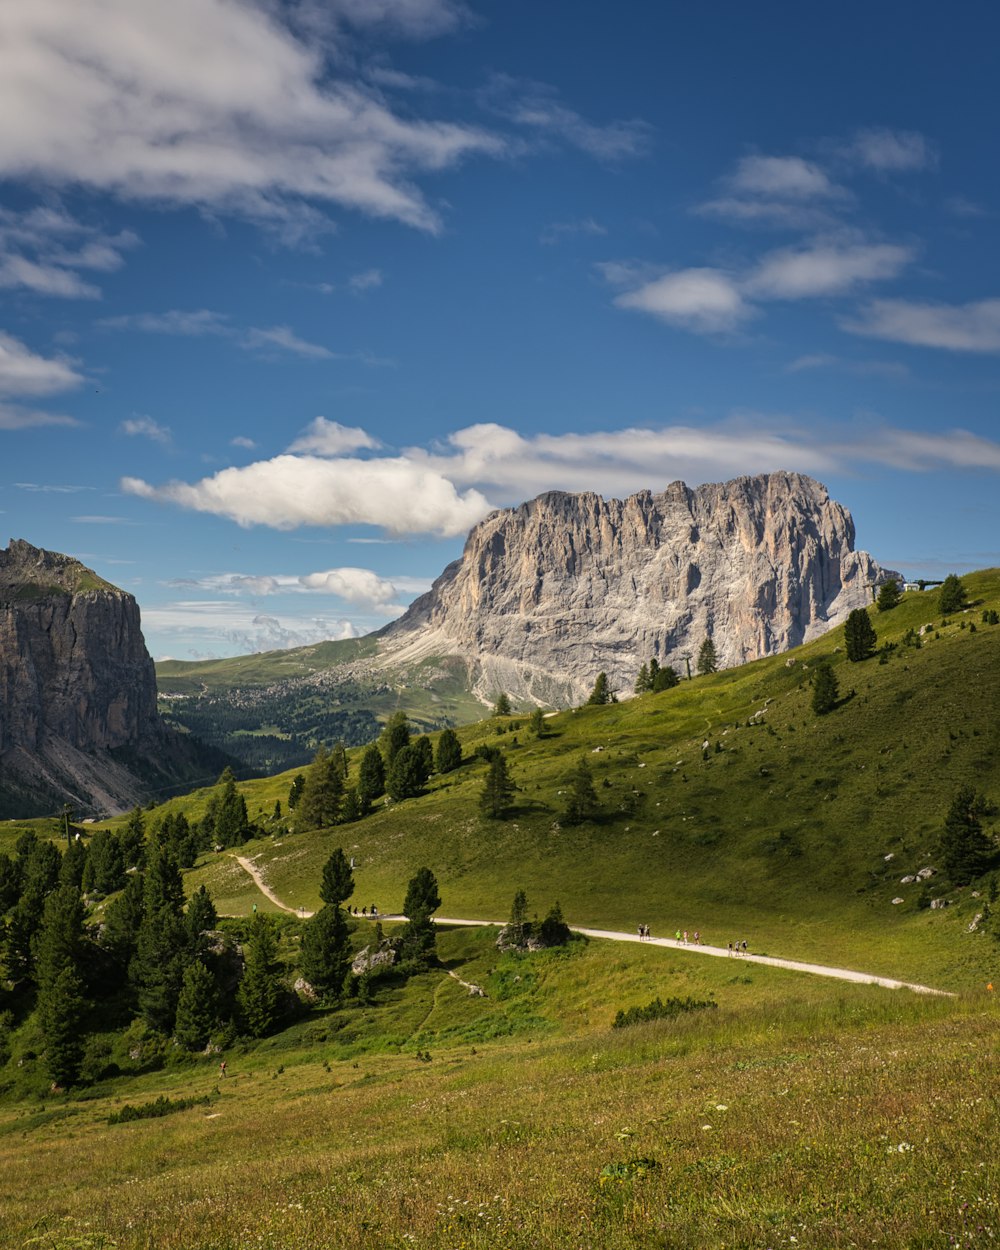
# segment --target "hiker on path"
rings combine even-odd
[[[675,940],[679,943],[681,940],[681,931],[682,930],[678,929],[675,934]]]
[[[220,1063],[220,1077],[226,1078],[227,1074],[227,1062],[223,1059]]]

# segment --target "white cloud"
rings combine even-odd
[[[843,195],[843,190],[834,184],[820,166],[798,157],[782,157],[753,155],[741,159],[734,174],[727,180],[734,191],[742,195],[762,196],[772,200],[778,199],[805,200],[835,198]]]
[[[251,606],[231,601],[191,600],[141,608],[144,631],[175,639],[186,638],[205,648],[221,644],[227,652],[252,653],[308,645],[323,641],[355,638],[361,632],[351,620],[299,617],[285,613],[264,615]]]
[[[825,353],[802,355],[788,363],[783,370],[788,374],[827,368],[850,373],[861,376],[874,376],[897,380],[908,378],[911,371],[901,362],[870,360],[852,360]]]
[[[984,206],[961,195],[955,195],[947,198],[944,202],[945,210],[954,216],[965,219],[973,219],[989,217],[991,213]]]
[[[292,453],[310,453],[321,456],[339,456],[346,452],[364,449],[376,449],[381,445],[360,427],[347,427],[318,415],[307,427],[305,431],[289,446],[288,451]]]
[[[730,275],[721,270],[709,268],[694,268],[665,274],[635,289],[617,296],[614,301],[617,307],[648,313],[672,325],[701,332],[714,333],[732,330],[753,314],[752,308],[745,303],[736,284]]]
[[[308,342],[300,338],[287,326],[276,326],[269,328],[252,328],[246,331],[240,341],[240,346],[248,350],[272,351],[276,349],[309,359],[334,359],[334,353],[324,346]]]
[[[553,223],[546,227],[540,237],[540,242],[547,245],[551,245],[560,242],[563,238],[576,237],[601,237],[607,235],[607,229],[591,217],[587,217],[579,220]]]
[[[128,230],[110,237],[73,218],[59,208],[40,206],[23,212],[0,208],[0,288],[19,288],[54,297],[90,299],[100,298],[100,288],[85,280],[75,271],[80,269],[110,272],[124,264],[122,252],[138,244],[138,237]]]
[[[67,359],[43,357],[34,353],[20,341],[0,330],[0,397],[19,396],[40,396],[53,394],[75,388],[83,382],[83,378]]]
[[[351,290],[357,293],[380,287],[384,280],[382,272],[377,268],[371,268],[353,275],[349,278],[348,283]]]
[[[465,4],[452,0],[307,0],[303,5],[300,0],[300,11],[303,7],[312,16],[319,10],[319,18],[330,17],[362,29],[371,28],[383,28],[394,34],[423,39],[446,33],[474,19]]]
[[[843,244],[818,241],[800,248],[780,249],[765,255],[743,283],[743,290],[751,296],[767,299],[794,299],[845,294],[862,284],[894,277],[913,259],[912,248],[888,244]]]
[[[390,580],[369,569],[354,567],[340,567],[302,575],[272,574],[253,575],[234,573],[217,574],[193,580],[182,580],[170,584],[218,593],[257,596],[271,596],[281,594],[316,594],[331,595],[381,615],[394,616],[404,610],[397,601],[403,592],[417,593],[429,588],[430,581],[405,577]]]
[[[893,173],[908,172],[935,167],[938,160],[936,148],[924,136],[917,132],[893,130],[886,128],[867,128],[857,132],[852,142],[845,151],[846,155],[863,166],[881,173]]]
[[[735,195],[717,198],[695,206],[693,211],[699,215],[724,221],[741,226],[755,226],[795,230],[809,230],[826,228],[834,224],[835,218],[828,209],[807,203],[754,198],[740,198]]]
[[[235,436],[230,441],[230,445],[241,448],[250,450],[255,449],[257,445],[253,439],[245,436]]]
[[[97,323],[103,328],[136,331],[190,337],[198,337],[211,335],[228,336],[234,333],[227,315],[206,309],[188,311],[182,310],[171,310],[161,313],[128,314],[103,319]]]
[[[122,421],[119,428],[122,433],[131,436],[141,436],[162,444],[167,444],[171,442],[172,434],[169,428],[161,425],[149,416],[140,416]]]
[[[492,509],[487,500],[475,489],[460,495],[449,480],[404,458],[326,460],[312,456],[283,455],[243,467],[231,467],[193,484],[174,481],[158,488],[129,476],[121,481],[124,492],[229,518],[244,526],[261,524],[288,530],[303,525],[325,526],[359,524],[375,525],[393,533],[461,534]]]
[[[73,417],[36,410],[27,409],[0,401],[0,430],[22,430],[53,426],[79,426],[81,423]]]
[[[991,353],[1000,352],[1000,299],[995,298],[959,305],[891,299],[871,301],[855,318],[846,318],[841,321],[841,327],[852,333],[911,345],[932,347],[955,351]]]
[[[323,40],[302,19],[297,34],[285,22],[289,10],[262,0],[172,0],[34,0],[29,4],[5,4],[0,12],[0,115],[19,121],[0,130],[0,176],[56,186],[92,188],[133,200],[237,212],[281,227],[304,215],[306,228],[317,224],[314,204],[333,205],[432,231],[440,230],[440,219],[413,180],[420,174],[451,167],[472,153],[503,154],[504,140],[476,126],[403,117],[355,82],[329,78]],[[454,3],[340,0],[335,12],[356,24],[382,23],[417,34],[446,29],[461,11]],[[322,6],[299,6],[299,15],[321,15]]]
[[[480,94],[481,103],[487,108],[544,139],[574,147],[601,161],[612,162],[645,155],[650,148],[652,131],[649,125],[640,119],[618,120],[602,125],[590,122],[576,111],[561,103],[554,88],[546,84],[519,81],[507,75],[497,74]]]

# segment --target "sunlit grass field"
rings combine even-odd
[[[0,1239],[3,1246],[117,1247],[121,1250],[322,1250],[373,1246],[594,1248],[709,1247],[988,1246],[1000,1236],[996,1061],[1000,1014],[987,990],[950,1000],[834,983],[727,960],[709,960],[651,947],[575,942],[569,951],[500,957],[489,930],[442,933],[442,962],[488,990],[488,999],[471,997],[442,969],[388,992],[380,1005],[316,1016],[255,1047],[227,1053],[229,1077],[219,1080],[216,1056],[111,1084],[82,1101],[51,1098],[0,1108],[0,1165],[5,1183]],[[657,993],[718,1001],[718,1009],[621,1030],[609,1028],[616,1008],[646,1002]],[[125,1104],[206,1096],[210,1101],[159,1119],[109,1126],[107,1116]]]

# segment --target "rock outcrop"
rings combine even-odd
[[[0,559],[0,813],[21,816],[47,811],[63,801],[85,810],[117,811],[145,798],[149,781],[190,773],[190,750],[163,726],[157,713],[155,672],[141,632],[139,610],[134,598],[103,580],[76,560],[14,539]]]
[[[780,472],[691,488],[677,481],[660,494],[644,491],[623,500],[606,500],[595,494],[546,493],[523,505],[491,514],[470,533],[462,557],[448,566],[429,591],[380,634],[386,663],[412,662],[423,656],[455,654],[466,658],[477,690],[487,700],[494,690],[553,704],[581,702],[602,670],[618,691],[631,691],[639,666],[653,657],[683,673],[706,637],[711,636],[723,668],[786,650],[840,623],[852,609],[872,602],[872,587],[892,575],[864,552],[854,551],[854,521],[818,481],[798,474]]]

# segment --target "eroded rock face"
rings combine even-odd
[[[109,753],[118,751],[153,758],[170,753],[174,743],[157,716],[155,672],[141,632],[138,606],[132,596],[103,581],[74,559],[15,540],[0,555],[0,775],[9,807],[24,815],[59,800],[116,811],[144,797],[144,788],[129,766]]]
[[[645,490],[624,500],[606,500],[595,494],[548,493],[516,508],[493,513],[470,533],[462,558],[449,566],[425,595],[383,633],[385,652],[407,660],[436,653],[463,654],[476,671],[477,688],[485,695],[498,689],[551,702],[579,702],[602,670],[619,691],[631,691],[639,665],[653,657],[683,673],[707,635],[713,639],[722,668],[788,649],[840,623],[852,609],[872,602],[872,585],[890,576],[866,552],[855,552],[853,520],[820,483],[799,474],[775,473],[693,488],[677,481],[658,495]]]
[[[159,732],[154,668],[141,632],[139,610],[133,597],[103,582],[78,562],[15,539],[0,557],[0,752],[19,747],[36,751],[52,733],[78,749],[94,751],[125,746]]]

